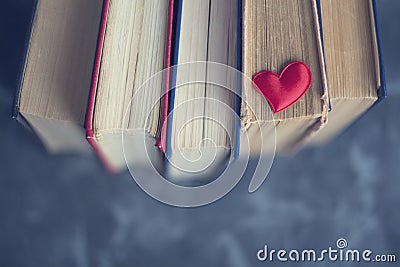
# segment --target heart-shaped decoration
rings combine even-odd
[[[284,110],[298,101],[306,92],[310,88],[312,80],[311,71],[305,63],[301,62],[292,62],[284,68],[279,76],[273,72],[267,71],[263,71],[256,74],[253,78],[253,84],[256,90],[264,96],[270,105],[274,113],[277,113]]]

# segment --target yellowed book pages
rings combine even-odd
[[[316,1],[312,0],[297,1],[289,0],[243,0],[243,72],[250,79],[259,72],[266,70],[279,74],[287,64],[298,60],[307,64],[312,74],[312,86],[298,102],[279,113],[271,114],[271,109],[261,95],[250,86],[245,86],[243,93],[248,105],[242,103],[242,110],[243,128],[253,134],[252,142],[257,144],[261,141],[256,129],[252,131],[251,127],[275,128],[277,140],[276,146],[278,153],[285,153],[290,152],[304,142],[325,124],[327,115],[327,92],[319,22]]]
[[[91,151],[85,139],[85,132],[83,127],[86,111],[90,87],[103,0],[70,0],[66,1],[40,0],[37,4],[37,13],[33,28],[26,62],[26,66],[21,88],[19,112],[41,139],[49,151],[56,152],[68,150],[73,151]]]
[[[311,143],[317,144],[329,141],[362,114],[376,102],[378,98],[378,91],[381,86],[380,74],[379,58],[372,0],[342,0],[340,1],[320,0],[323,31],[324,48],[329,94],[332,109],[328,117],[328,123],[311,141]]]

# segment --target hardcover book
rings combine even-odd
[[[259,93],[251,87],[245,87],[243,93],[249,106],[254,107],[251,111],[244,102],[242,106],[242,127],[250,132],[251,138],[254,143],[253,147],[257,148],[261,147],[260,131],[267,133],[271,131],[276,131],[276,149],[278,153],[289,153],[318,131],[326,123],[328,114],[328,97],[321,37],[321,26],[318,11],[317,1],[313,0],[298,1],[286,0],[243,0],[243,73],[251,79],[260,71],[267,70],[279,74],[291,62],[303,62],[308,65],[312,76],[312,85],[305,95],[293,105],[276,114],[271,114],[272,110],[265,103]]]
[[[347,1],[311,0],[298,1],[286,0],[163,0],[157,1],[133,0],[77,0],[63,1],[39,0],[36,5],[26,49],[26,56],[15,104],[14,117],[32,129],[51,152],[71,151],[87,153],[91,151],[89,143],[110,171],[119,171],[126,168],[126,161],[142,162],[145,151],[152,158],[160,171],[166,170],[167,176],[178,181],[192,177],[203,178],[222,171],[228,158],[240,159],[245,150],[254,156],[275,151],[275,146],[262,146],[264,139],[276,135],[276,149],[278,153],[288,153],[305,143],[320,144],[331,139],[386,95],[383,65],[379,42],[375,3],[371,0],[351,0]],[[276,107],[274,101],[267,96],[275,88],[268,88],[265,83],[269,79],[257,79],[266,73],[278,82],[293,65],[306,68],[307,90],[291,102],[282,91],[274,94],[277,99],[289,104]],[[211,61],[244,72],[246,82],[224,73],[219,73],[232,91],[207,81],[215,73],[209,68]],[[124,145],[138,149],[136,153],[124,154]],[[250,138],[250,147],[240,145],[246,135]],[[181,164],[190,173],[182,175]],[[211,159],[213,167],[205,170]],[[144,139],[146,151],[140,149]],[[205,169],[195,175],[192,171]],[[183,81],[202,81],[188,83]]]
[[[371,107],[375,103],[386,96],[385,83],[382,57],[380,49],[375,1],[369,0],[336,1],[320,0],[320,10],[322,22],[324,50],[330,102],[332,108],[328,116],[329,123],[309,142],[316,144],[326,143],[342,131]]]
[[[168,43],[171,24],[170,16],[170,0],[154,1],[81,0],[61,1],[40,0],[37,4],[25,62],[25,66],[16,100],[15,117],[27,123],[40,138],[49,151],[55,152],[70,151],[91,151],[87,139],[109,170],[116,171],[124,169],[126,165],[122,149],[121,134],[122,128],[134,133],[136,129],[144,129],[150,142],[159,138],[159,118],[162,114],[162,101],[157,100],[164,92],[161,80],[153,86],[153,90],[138,97],[139,101],[131,104],[130,114],[126,114],[129,102],[143,82],[169,65],[168,57],[170,48]],[[158,102],[148,120],[141,109]],[[124,124],[124,118],[133,115],[128,124]]]

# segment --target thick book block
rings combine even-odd
[[[73,0],[64,2],[48,0],[37,1],[26,49],[26,55],[22,74],[16,98],[14,116],[20,121],[24,121],[40,138],[48,149],[53,152],[68,151],[89,152],[90,148],[85,141],[85,135],[83,127],[85,117],[90,85],[99,24],[102,5],[102,0],[93,1],[85,0]]]
[[[309,142],[313,144],[327,143],[363,114],[380,99],[386,96],[385,83],[382,58],[379,41],[378,27],[376,13],[375,0],[360,0],[338,1],[320,0],[320,11],[322,23],[323,46],[324,50],[331,110],[328,115],[328,124]]]
[[[32,129],[51,152],[74,151],[87,153],[91,151],[86,139],[110,171],[124,170],[127,162],[144,162],[145,153],[151,157],[157,170],[178,181],[190,179],[205,180],[222,171],[233,154],[235,159],[248,155],[256,157],[276,151],[283,154],[294,150],[305,143],[320,144],[330,140],[386,95],[384,73],[377,23],[375,0],[330,1],[326,0],[214,0],[207,2],[200,0],[80,0],[60,1],[42,0],[37,2],[32,17],[32,27],[27,38],[26,52],[14,108],[14,117]],[[266,100],[254,87],[251,81],[257,73],[268,71],[279,75],[292,61],[307,65],[312,77],[310,89],[294,103],[273,113]],[[225,70],[217,71],[210,66],[212,61],[244,72],[245,78],[241,79]],[[124,153],[125,146],[143,148],[138,142],[144,142],[147,152]],[[225,90],[212,82],[213,77],[222,80],[233,91]],[[186,166],[190,174],[174,168],[174,164]],[[202,172],[192,173],[204,165],[213,165]],[[181,66],[198,60],[199,64]]]
[[[248,82],[244,83],[243,97],[247,104],[243,100],[242,107],[242,128],[247,130],[251,137],[252,143],[256,150],[251,154],[266,153],[272,153],[275,148],[269,144],[265,149],[260,147],[265,140],[261,140],[274,138],[274,131],[276,135],[276,149],[278,153],[288,153],[306,141],[326,124],[328,113],[328,96],[321,36],[321,27],[318,9],[317,1],[313,0],[298,1],[286,0],[243,0],[243,72],[248,79],[252,79],[257,73],[267,70],[278,74],[291,62],[303,62],[308,65],[312,75],[312,82],[311,87],[303,97],[293,105],[274,115],[263,97]],[[261,132],[266,133],[261,138]]]
[[[37,4],[27,49],[24,70],[16,100],[14,116],[21,121],[25,121],[41,139],[49,151],[56,152],[68,151],[83,152],[91,151],[86,138],[109,169],[113,171],[124,170],[126,166],[122,146],[122,132],[129,134],[144,131],[155,143],[148,148],[152,151],[160,131],[159,123],[163,108],[161,99],[164,91],[164,81],[160,78],[153,87],[130,104],[132,97],[143,83],[153,75],[169,66],[170,32],[173,1],[167,0],[156,1],[134,0],[82,0],[60,1],[40,0]],[[148,119],[141,110],[155,105]],[[129,107],[132,114],[128,114],[129,122],[124,121]]]

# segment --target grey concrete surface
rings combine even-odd
[[[27,17],[33,2],[26,0],[2,1],[0,21],[0,252],[0,266],[39,266],[43,267],[132,266],[272,266],[270,262],[258,262],[256,252],[266,244],[272,249],[323,249],[334,246],[337,238],[346,238],[349,249],[371,249],[374,253],[395,254],[400,262],[400,118],[399,54],[400,42],[400,0],[378,0],[382,41],[386,66],[389,97],[371,110],[343,134],[324,147],[305,149],[292,158],[276,158],[268,179],[254,195],[246,192],[249,180],[245,177],[231,193],[216,203],[201,208],[187,209],[169,207],[152,199],[142,192],[127,173],[114,177],[108,175],[94,156],[59,155],[53,156],[47,153],[36,138],[11,118],[11,109],[24,37],[27,27]],[[326,261],[314,266],[365,266],[365,264]],[[282,263],[281,266],[309,266],[309,263]],[[370,263],[379,266],[399,266],[395,264]]]

